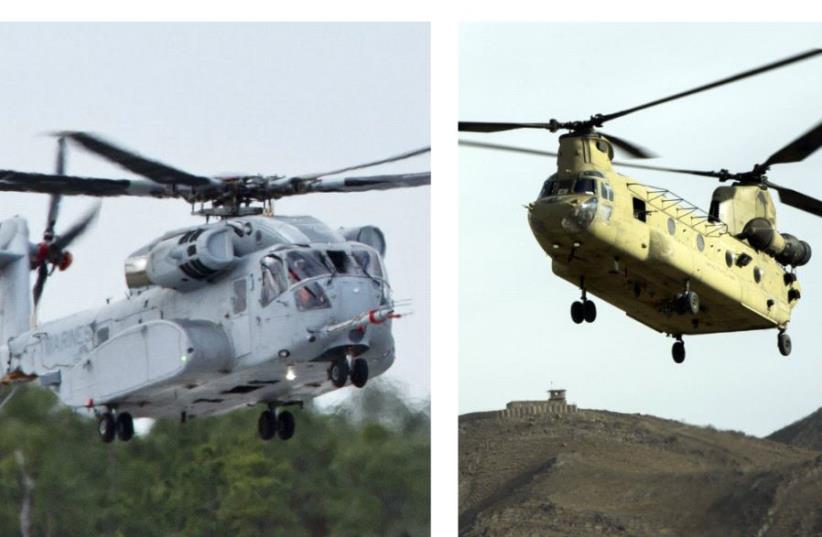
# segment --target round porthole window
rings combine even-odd
[[[753,276],[756,283],[758,283],[761,281],[762,273],[759,267],[754,267],[753,272]]]
[[[597,141],[596,146],[601,152],[606,153],[608,152],[608,145],[603,141]]]
[[[696,240],[697,247],[700,252],[704,250],[705,246],[705,244],[704,237],[700,234],[698,234]]]
[[[669,234],[674,235],[675,235],[676,231],[676,225],[675,221],[671,218],[669,218],[667,222],[667,226],[668,228]]]
[[[733,253],[731,251],[727,250],[726,249],[725,257],[725,261],[728,267],[730,267],[733,265],[734,257]]]

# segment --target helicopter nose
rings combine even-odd
[[[379,306],[380,300],[380,295],[378,290],[373,281],[361,278],[344,279],[335,285],[337,298],[334,302],[336,309],[336,315],[339,320],[347,320]]]
[[[550,198],[543,198],[536,201],[529,206],[529,222],[532,228],[536,232],[541,232],[558,231],[562,230],[562,224],[563,220],[573,215],[579,204],[575,198],[561,198],[554,197]]]

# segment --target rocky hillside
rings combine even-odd
[[[771,434],[768,438],[775,441],[818,451],[822,451],[822,407],[816,412],[782,429]]]
[[[586,410],[571,414],[499,419],[495,413],[470,414],[460,417],[460,532],[461,536],[562,537],[614,535],[635,536],[729,537],[822,536],[822,453],[731,432],[691,426],[655,417]]]

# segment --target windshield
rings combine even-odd
[[[568,194],[573,193],[582,193],[597,194],[597,184],[596,179],[589,177],[581,177],[578,179],[559,179],[552,175],[544,184],[539,196],[541,198]]]
[[[329,268],[336,274],[363,276],[364,274],[362,267],[353,257],[343,250],[326,250],[326,260],[330,263]]]
[[[330,274],[329,266],[321,253],[316,251],[308,250],[302,250],[298,251],[289,251],[286,258],[287,262],[288,279],[291,284],[299,283],[301,281],[307,279]]]
[[[362,271],[369,276],[377,278],[384,278],[384,276],[378,253],[376,251],[357,246],[352,252],[353,257]]]

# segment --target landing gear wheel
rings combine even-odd
[[[126,412],[118,414],[115,425],[117,438],[122,441],[128,441],[134,436],[134,430],[133,419],[130,413]]]
[[[585,314],[584,310],[585,310],[583,303],[579,301],[574,301],[571,306],[571,317],[574,323],[579,324],[583,322]]]
[[[335,387],[340,388],[344,386],[349,375],[349,366],[347,360],[342,359],[332,362],[328,372],[329,378]]]
[[[258,433],[261,439],[267,441],[273,438],[277,431],[277,418],[271,411],[267,410],[262,412],[258,420]]]
[[[277,417],[277,432],[281,440],[287,440],[293,436],[295,431],[295,420],[292,414],[287,411],[281,411]]]
[[[105,443],[110,443],[115,439],[116,429],[115,421],[111,413],[107,412],[98,417],[98,433],[101,439]]]
[[[583,316],[585,321],[589,323],[593,323],[595,321],[597,313],[596,307],[594,302],[586,299],[583,303]]]
[[[778,336],[778,346],[780,353],[784,356],[790,355],[792,348],[791,338],[788,334],[784,332],[780,332]]]
[[[364,387],[368,379],[369,372],[367,360],[358,357],[353,363],[353,365],[350,374],[351,381],[353,385],[359,388]]]
[[[678,364],[683,362],[685,359],[685,350],[684,341],[678,340],[673,344],[672,349],[672,354],[674,362]]]

